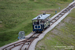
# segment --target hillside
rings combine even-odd
[[[74,12],[75,14],[75,9],[73,9],[69,15],[63,20],[61,21],[63,22],[61,22],[52,30],[47,34],[46,35],[40,42],[39,41],[36,47],[36,50],[75,50],[75,17]]]
[[[33,18],[42,13],[46,11],[46,13],[52,14],[51,18],[55,13],[55,11],[59,11],[58,12],[68,5],[71,1],[72,2],[73,1],[65,0],[34,0],[36,1],[32,0],[7,0],[9,1],[4,0],[0,0],[0,46],[4,46],[3,45],[19,40],[17,38],[18,36],[18,32],[21,31],[25,31],[26,34],[24,35],[28,35],[32,30],[32,18]],[[60,10],[58,9],[60,6],[61,9]]]

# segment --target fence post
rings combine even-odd
[[[54,12],[57,13],[57,11]]]

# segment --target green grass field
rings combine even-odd
[[[68,4],[72,2],[71,0],[35,0],[37,1],[31,0],[7,0],[9,1],[4,0],[0,0],[0,46],[6,45],[6,44],[19,40],[17,39],[19,31],[25,31],[25,35],[28,35],[31,31],[32,33],[32,19],[38,15],[46,11],[46,13],[52,14],[51,17],[55,14],[55,11],[59,11],[58,12],[68,5]],[[60,10],[58,9],[60,6],[61,9]]]
[[[36,50],[75,50],[75,18],[74,13],[75,15],[75,9],[73,9],[69,15],[63,20],[61,21],[63,22],[61,22],[52,30],[47,34],[46,35],[41,41],[39,41],[36,47]]]

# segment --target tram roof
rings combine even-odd
[[[52,14],[41,14],[36,17],[31,20],[37,20],[38,19],[43,20],[50,16]]]

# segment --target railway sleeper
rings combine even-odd
[[[27,42],[29,43],[25,43],[25,45],[29,45],[31,43]]]
[[[24,43],[19,43],[17,44],[12,45],[14,46],[18,46]],[[25,40],[24,42],[26,42]]]
[[[5,50],[9,50],[7,49],[2,49]]]
[[[63,11],[58,15],[63,15],[64,13],[64,11]]]
[[[59,17],[58,15],[57,17]]]
[[[31,42],[35,39],[30,39],[28,40],[27,41],[27,42]]]
[[[57,20],[55,19],[51,22],[55,22]]]
[[[14,47],[17,46],[21,45],[19,44],[14,44]]]
[[[75,4],[74,5],[75,7]]]
[[[11,50],[7,48],[8,49],[2,49],[5,50]]]
[[[27,40],[27,42],[31,42],[31,40]]]
[[[59,17],[63,16],[61,15],[60,13]]]
[[[68,12],[66,11],[65,9],[64,13]]]
[[[29,37],[32,38],[39,38],[35,36],[33,37]]]
[[[51,26],[53,23],[50,23]]]
[[[52,24],[55,22],[51,21],[51,25]]]
[[[57,17],[55,18],[53,19],[56,20],[57,20],[58,17]]]
[[[63,15],[63,12],[59,14],[59,15]]]
[[[27,48],[23,49],[26,50],[27,50]]]
[[[64,10],[67,12],[68,10],[69,9]]]

